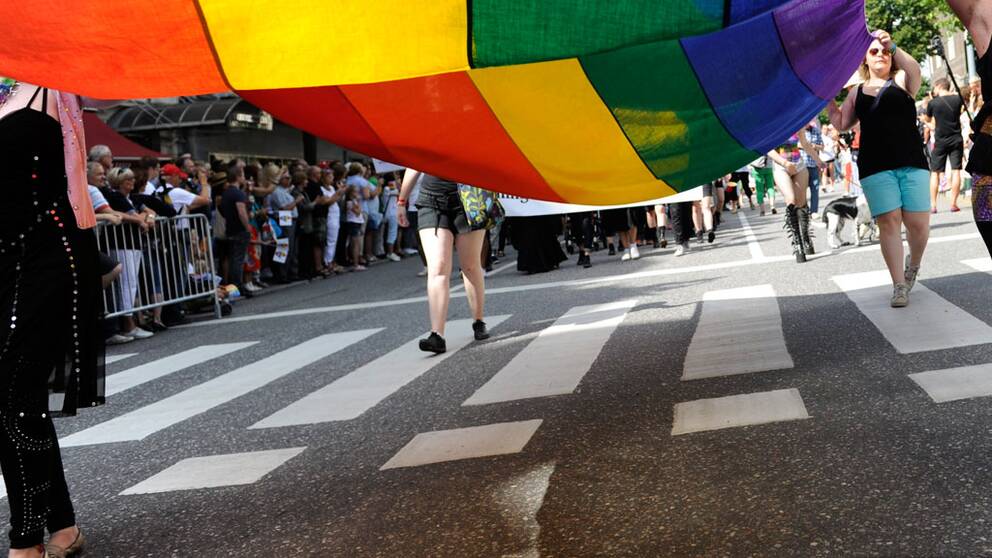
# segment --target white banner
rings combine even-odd
[[[391,163],[378,159],[373,158],[373,163],[374,169],[376,173],[383,173],[401,170],[405,170],[405,167]]]
[[[517,217],[549,215],[606,210],[620,208],[648,206],[685,202],[698,201],[702,199],[702,186],[668,197],[622,205],[600,206],[595,206],[550,202],[521,198],[498,194],[499,199],[509,217]]]

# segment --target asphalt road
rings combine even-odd
[[[992,553],[992,466],[992,303],[988,258],[967,213],[935,215],[931,246],[909,309],[888,309],[888,290],[866,288],[884,267],[877,246],[827,252],[824,231],[816,228],[820,256],[801,266],[792,261],[779,216],[745,212],[728,217],[715,242],[675,259],[672,249],[644,249],[640,261],[623,263],[599,251],[590,270],[575,266],[574,256],[555,272],[526,276],[506,268],[489,279],[487,309],[494,337],[430,360],[408,345],[427,331],[425,288],[415,259],[298,286],[239,303],[230,318],[183,327],[109,351],[126,357],[109,365],[110,404],[57,423],[79,521],[91,541],[89,556],[537,557],[632,556],[974,556]],[[456,291],[450,318],[470,318],[463,291]],[[469,332],[464,322],[448,331],[450,345]]]

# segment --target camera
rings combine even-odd
[[[945,56],[944,49],[941,37],[939,35],[933,37],[930,44],[930,49],[932,54],[942,57]]]

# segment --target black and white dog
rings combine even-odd
[[[874,241],[878,233],[877,226],[871,215],[865,195],[856,196],[845,196],[832,201],[826,206],[822,213],[821,220],[827,224],[828,244],[833,250],[842,246],[855,244],[859,246],[864,243],[869,244]],[[841,232],[853,221],[855,228],[855,242],[843,242],[840,237]]]

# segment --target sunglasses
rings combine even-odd
[[[867,52],[873,56],[889,56],[891,55],[889,51],[881,48],[872,48]]]

